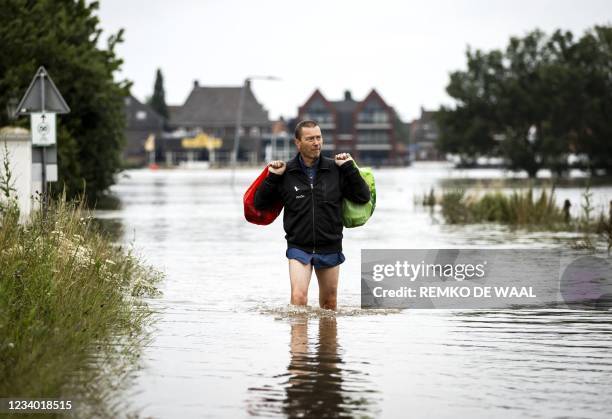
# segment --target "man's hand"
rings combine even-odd
[[[276,160],[278,161],[273,161],[268,164],[268,171],[275,174],[279,175],[283,175],[285,171],[286,167],[286,165],[284,161]]]
[[[349,161],[352,161],[353,159],[350,155],[349,153],[341,153],[336,155],[334,160],[335,160],[336,165],[340,166],[344,164]]]

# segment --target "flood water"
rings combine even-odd
[[[235,189],[231,187],[229,170],[130,170],[113,189],[123,204],[118,211],[98,211],[97,217],[119,221],[123,228],[122,242],[131,243],[146,261],[167,274],[160,286],[163,296],[149,301],[157,312],[152,341],[143,351],[143,368],[136,373],[133,387],[123,397],[145,417],[170,418],[227,417],[429,417],[434,418],[551,417],[612,418],[612,312],[541,308],[485,311],[455,310],[360,310],[360,252],[362,248],[543,248],[567,246],[569,233],[512,231],[502,226],[448,226],[422,208],[414,207],[414,196],[450,181],[500,178],[504,174],[495,170],[454,171],[442,164],[425,164],[403,169],[377,169],[377,210],[366,226],[345,231],[344,250],[346,261],[341,267],[338,314],[316,309],[318,290],[315,276],[311,283],[309,309],[298,310],[289,306],[289,280],[281,218],[268,227],[251,225],[243,219],[242,193],[259,171],[237,170]],[[608,185],[593,187],[595,206],[607,208],[612,192]],[[556,189],[558,200],[569,198],[577,211],[582,188],[569,187]]]

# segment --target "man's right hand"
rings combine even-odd
[[[286,165],[284,161],[276,160],[278,161],[273,161],[268,164],[268,168],[269,172],[279,175],[283,175],[286,169]]]

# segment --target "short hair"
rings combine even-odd
[[[294,135],[296,139],[301,139],[302,129],[304,127],[313,128],[319,126],[319,125],[316,121],[312,120],[301,120],[296,126],[295,130]]]

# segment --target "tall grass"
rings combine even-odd
[[[557,226],[566,220],[562,208],[556,207],[553,189],[549,192],[543,189],[537,198],[531,189],[524,191],[513,191],[509,196],[499,191],[487,192],[481,196],[475,195],[468,195],[461,189],[445,191],[440,200],[442,214],[446,222],[451,224],[466,223],[494,222],[516,226],[535,226],[548,227]]]
[[[435,206],[440,205],[442,214],[446,222],[450,224],[469,223],[494,222],[516,226],[530,226],[546,228],[565,228],[565,224],[569,223],[568,212],[556,204],[554,187],[549,190],[543,189],[539,194],[535,194],[532,188],[524,190],[516,190],[507,195],[500,190],[485,192],[484,194],[474,193],[468,194],[464,189],[453,189],[444,191],[441,196],[436,196],[431,192],[422,199],[423,205]]]
[[[62,201],[51,205],[45,217],[36,212],[28,223],[20,225],[18,210],[6,205],[0,222],[0,397],[65,397],[79,402],[80,410],[77,417],[96,416],[113,417],[118,407],[111,401],[138,356],[152,312],[142,297],[156,294],[155,282],[161,277],[159,273],[142,265],[138,259],[97,230],[82,206]]]
[[[571,217],[569,210],[571,204],[566,200],[563,206],[557,206],[553,187],[549,191],[543,188],[537,197],[532,188],[524,190],[515,190],[508,195],[499,190],[491,191],[481,194],[475,192],[468,194],[464,189],[452,189],[446,190],[440,195],[436,195],[433,189],[421,196],[415,196],[415,203],[432,208],[439,207],[446,224],[461,224],[490,222],[504,224],[514,227],[522,227],[533,229],[558,231],[562,230],[583,233],[583,237],[574,243],[574,248],[594,249],[595,246],[591,238],[592,233],[597,234],[607,245],[608,252],[612,251],[612,201],[607,215],[602,211],[598,217],[594,217],[595,211],[592,201],[593,195],[588,184],[582,195],[581,214],[576,217]]]

